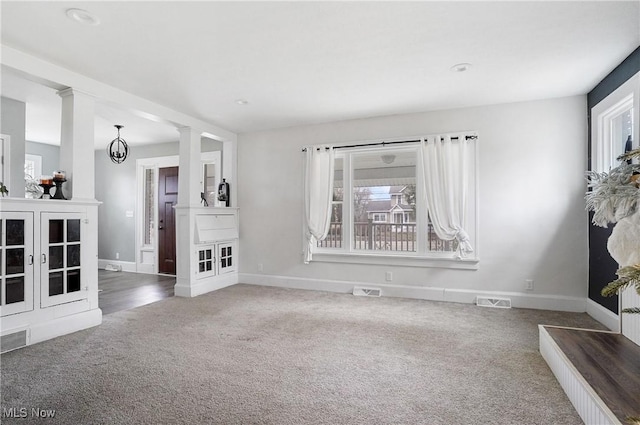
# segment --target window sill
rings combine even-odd
[[[453,257],[453,253],[444,255],[432,256],[427,257],[423,256],[369,254],[365,253],[338,253],[316,252],[313,256],[312,262],[348,263],[351,264],[366,264],[434,268],[462,269],[469,270],[477,270],[479,267],[479,259],[474,257],[471,258],[459,259]]]

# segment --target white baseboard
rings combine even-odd
[[[138,273],[147,274],[157,274],[155,270],[155,264],[142,263],[138,263],[136,266],[136,270]]]
[[[380,284],[372,284],[364,282],[340,281],[245,273],[240,273],[238,282],[257,285],[299,289],[316,290],[344,293],[352,293],[354,286],[360,286],[376,288],[380,288],[383,296],[441,301],[465,303],[474,303],[477,295],[511,298],[512,307],[573,312],[586,312],[586,298],[551,295],[545,295],[510,292],[488,291],[480,291],[464,289],[449,289],[437,287],[421,287]]]
[[[137,272],[136,264],[135,262],[131,262],[115,260],[98,259],[98,269],[105,269],[108,264],[119,266],[121,267],[122,271],[129,272]]]
[[[231,273],[226,275],[218,276],[197,280],[182,282],[181,279],[177,279],[177,283],[174,287],[175,296],[184,297],[193,297],[227,287],[238,283],[238,273]]]
[[[33,344],[96,326],[102,324],[102,311],[98,308],[53,319],[37,324],[30,326],[28,334],[29,334],[27,345]]]
[[[586,306],[586,310],[587,314],[604,325],[610,330],[616,332],[620,332],[620,320],[619,315],[612,312],[594,301],[590,299],[587,299]]]

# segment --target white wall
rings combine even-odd
[[[98,209],[99,213],[98,240],[99,240],[98,255],[101,260],[116,260],[116,253],[120,254],[118,261],[135,262],[135,236],[136,182],[136,159],[178,155],[179,149],[179,142],[173,142],[130,147],[130,155],[124,163],[118,164],[113,163],[104,149],[95,150],[96,199],[103,203]],[[222,150],[222,142],[203,138],[202,147],[203,152],[217,151]],[[134,217],[127,217],[127,211],[134,211]]]
[[[552,295],[544,298],[552,300],[560,296],[572,297],[573,309],[587,296],[588,251],[587,246],[587,215],[584,204],[586,157],[586,97],[578,96],[551,100],[372,118],[244,134],[238,139],[240,230],[240,278],[251,283],[297,282],[296,287],[323,287],[318,281],[345,281],[385,285],[385,271],[393,271],[393,285],[426,288],[439,288],[478,291],[525,292],[525,279],[535,279],[534,292],[526,295]],[[468,130],[478,131],[480,138],[480,223],[480,270],[463,270],[326,263],[303,264],[301,231],[303,222],[302,181],[302,147],[311,144],[366,140]],[[259,273],[258,264],[263,264],[263,271]]]
[[[53,175],[53,171],[60,170],[59,160],[60,146],[41,143],[40,142],[26,141],[25,154],[41,155],[42,159],[42,175]],[[32,176],[37,179],[41,176]]]
[[[3,97],[2,96],[0,108],[1,112],[0,129],[0,133],[11,136],[10,145],[10,165],[11,181],[5,183],[9,191],[9,196],[16,198],[24,198],[25,190],[24,172],[25,150],[26,103]]]

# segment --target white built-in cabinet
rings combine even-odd
[[[224,241],[214,244],[206,244],[197,247],[197,257],[198,259],[197,278],[200,279],[237,272],[237,260],[236,262],[237,245],[235,241]]]
[[[4,351],[44,340],[100,324],[102,315],[98,307],[97,256],[97,202],[82,202],[47,200],[8,199],[0,201],[0,235],[1,333]]]
[[[33,212],[0,212],[0,272],[2,317],[33,310],[33,291],[34,287],[33,272],[34,255]]]
[[[177,283],[175,287],[176,296],[194,297],[198,295],[238,283],[238,240],[239,234],[238,209],[231,207],[214,208],[208,207],[184,207],[176,206],[176,216],[178,232],[178,258]]]

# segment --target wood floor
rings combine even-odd
[[[640,416],[640,348],[621,334],[561,328],[544,327],[573,365],[622,423],[628,423],[624,420],[629,416]]]
[[[174,286],[176,282],[175,276],[161,275],[154,275],[124,272],[116,272],[103,270],[99,270],[98,278],[99,296],[99,306],[102,310],[103,315],[109,314],[119,311],[126,310],[148,304],[174,296]]]

